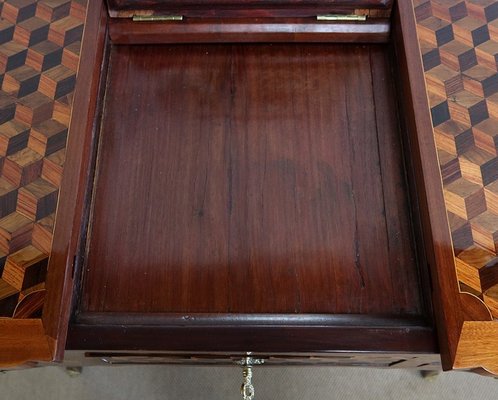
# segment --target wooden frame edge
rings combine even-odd
[[[98,89],[100,72],[95,70],[100,64],[94,60],[100,56],[106,33],[107,12],[101,2],[89,2],[82,52],[83,63],[79,67],[77,84],[68,142],[68,152],[73,156],[68,158],[62,183],[57,218],[65,222],[56,225],[53,250],[49,263],[47,300],[42,319],[13,320],[0,319],[0,365],[10,367],[33,361],[61,360],[64,349],[71,304],[72,284],[72,269],[78,244],[80,220],[83,211],[84,187],[81,182],[87,179],[88,160],[82,149],[88,149],[94,127],[95,107],[88,103],[89,93]],[[465,304],[461,301],[451,245],[451,240],[445,214],[436,207],[444,203],[441,186],[436,184],[436,179],[427,176],[434,171],[434,165],[438,166],[433,135],[425,134],[433,129],[428,112],[415,112],[415,124],[419,133],[419,148],[422,161],[422,173],[426,189],[427,210],[431,221],[431,236],[434,243],[431,256],[436,262],[431,268],[436,309],[440,342],[444,351],[442,355],[444,368],[483,368],[491,373],[498,374],[498,323],[490,321],[464,321]],[[398,0],[396,8],[397,15],[405,15],[401,24],[404,45],[407,49],[406,55],[413,102],[428,107],[427,97],[418,43],[412,39],[416,32],[411,0]]]
[[[453,368],[460,333],[464,318],[462,312],[452,244],[442,187],[442,182],[434,137],[427,92],[419,45],[412,0],[397,0],[393,12],[402,38],[395,38],[404,52],[408,82],[404,82],[404,89],[411,93],[408,102],[413,114],[408,116],[413,127],[411,134],[412,139],[410,143],[418,157],[415,167],[418,174],[417,179],[424,190],[420,190],[418,194],[422,218],[422,228],[426,243],[432,243],[425,250],[429,266],[432,288],[432,297],[440,346],[443,369],[448,370]]]
[[[98,59],[103,57],[103,48],[107,32],[107,12],[103,1],[91,1],[88,5],[76,85],[68,137],[67,154],[61,186],[56,217],[58,222],[55,226],[52,251],[49,261],[46,284],[47,296],[42,318],[45,334],[51,339],[52,361],[61,361],[64,351],[73,292],[73,276],[80,233],[81,218],[84,207],[86,181],[88,177],[89,159],[88,154],[93,135],[96,107],[95,100],[89,103],[90,94],[99,90],[101,64]]]
[[[134,22],[130,19],[123,19],[113,18],[109,23],[109,32],[112,42],[116,44],[152,44],[175,43],[218,43],[235,42],[239,43],[250,42],[303,42],[310,43],[314,42],[369,43],[385,43],[389,40],[390,28],[388,20],[384,19],[376,20],[366,24],[344,23],[333,23],[326,21],[318,21],[312,18],[248,18],[230,19],[224,18],[220,21],[212,18],[190,18],[186,21],[156,22]]]
[[[126,18],[136,15],[167,14],[178,14],[190,17],[218,16],[223,17],[245,17],[249,15],[256,15],[260,17],[289,17],[298,15],[303,16],[313,16],[317,14],[336,13],[351,13],[357,10],[376,10],[389,12],[394,0],[337,0],[333,1],[327,0],[302,0],[298,1],[286,0],[254,0],[250,2],[242,0],[213,0],[206,4],[201,0],[171,0],[164,2],[151,0],[146,6],[139,0],[108,0],[110,17],[122,17]]]
[[[426,86],[418,40],[413,40],[417,35],[413,6],[411,0],[398,0],[395,9],[397,17],[404,16],[401,28],[406,55],[407,67],[413,101],[417,106],[413,107],[416,130],[418,134],[418,151],[425,190],[425,211],[430,222],[430,229],[424,228],[424,233],[430,235],[433,246],[427,250],[432,281],[434,311],[435,309],[443,369],[472,369],[498,375],[498,323],[494,322],[487,306],[478,297],[460,291],[457,275],[451,236],[447,219],[438,159],[431,120]],[[431,176],[438,172],[438,177]]]
[[[64,223],[56,224],[46,283],[47,295],[43,311],[42,318],[32,319],[0,318],[0,367],[10,369],[61,360],[64,348],[66,335],[72,286],[73,249],[79,229],[73,230],[73,226],[79,226],[75,199],[79,194],[78,181],[84,178],[84,162],[82,162],[81,141],[88,126],[81,122],[93,120],[88,116],[90,107],[83,107],[88,98],[89,82],[92,78],[92,68],[97,40],[103,33],[103,16],[106,12],[101,2],[90,2],[87,11],[80,59],[84,60],[79,65],[78,74],[68,139],[68,152],[74,153],[66,163],[56,213],[58,221],[62,219]],[[79,156],[73,157],[79,152]]]
[[[391,352],[429,354],[437,354],[437,345],[432,329],[425,327],[368,327],[286,326],[259,326],[255,327],[233,326],[151,326],[144,325],[130,326],[103,324],[97,325],[71,324],[68,339],[68,350],[117,351],[129,350],[179,352],[197,353],[206,351],[227,353],[252,351],[263,353],[267,352],[282,353],[290,352],[305,353],[309,352],[327,354],[336,352],[355,351],[358,347],[358,343],[362,342],[363,351],[383,353]],[[130,348],[130,343],[148,343],[144,346]],[[369,343],[364,345],[366,337]]]

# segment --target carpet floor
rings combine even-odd
[[[11,371],[0,375],[0,399],[5,400],[140,400],[170,399],[201,400],[222,400],[240,399],[241,370],[236,367],[130,366],[113,367],[86,367],[80,375],[71,378],[61,367],[49,367],[18,371]],[[443,373],[433,380],[423,379],[417,371],[350,368],[299,367],[260,368],[255,369],[253,377],[256,393],[255,400],[269,399],[274,400],[323,400],[347,399],[356,400],[371,399],[388,400],[392,399],[435,400],[485,400],[498,399],[498,380],[462,372]]]

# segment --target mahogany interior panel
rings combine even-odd
[[[347,14],[353,13],[357,10],[365,14],[371,12],[371,17],[387,16],[392,6],[392,0],[212,0],[208,2],[204,0],[146,0],[106,0],[112,16],[128,16],[141,13],[175,14],[190,17],[203,17],[224,16],[251,17],[306,16],[313,17],[318,14],[337,13]]]
[[[100,140],[80,310],[86,312],[254,313],[298,313],[421,314],[423,310],[411,225],[389,46],[382,45],[290,44],[113,46],[111,50]]]

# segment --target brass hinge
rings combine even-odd
[[[346,14],[325,14],[323,15],[319,15],[317,16],[317,20],[322,21],[366,21],[367,17],[366,15]]]
[[[180,15],[134,15],[131,19],[135,22],[151,22],[170,21],[182,21],[184,16]]]

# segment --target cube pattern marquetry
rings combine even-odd
[[[445,198],[456,258],[457,274],[463,291],[471,292],[485,301],[496,318],[498,318],[498,90],[498,0],[422,0],[414,3],[423,62],[443,182]]]
[[[0,317],[12,317],[16,306],[31,293],[38,293],[43,289],[52,240],[59,189],[62,177],[72,100],[79,60],[79,54],[86,10],[86,0],[0,0]],[[33,308],[26,317],[38,315],[39,309]]]
[[[43,289],[47,260],[50,253],[58,193],[64,166],[66,142],[86,9],[86,0],[0,0],[0,317],[11,316],[17,304],[30,293]],[[456,260],[458,274],[462,289],[480,296],[498,317],[498,4],[498,0],[416,0],[414,4],[432,118]]]

